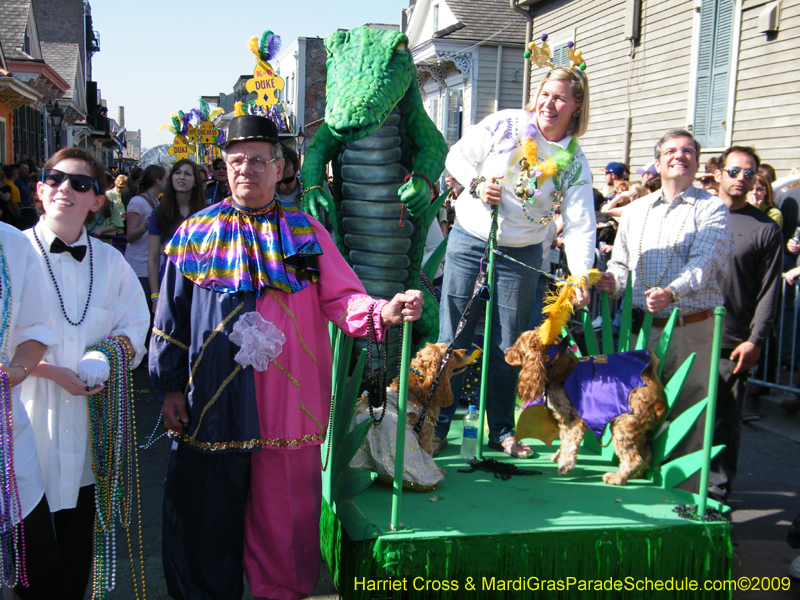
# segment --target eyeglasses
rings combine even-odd
[[[268,164],[275,162],[279,158],[273,158],[269,160],[266,160],[260,157],[233,156],[228,158],[228,164],[236,171],[241,170],[246,162],[251,171],[258,173],[263,172]]]
[[[213,170],[226,170],[226,166],[223,162],[223,164],[219,164],[215,166],[213,166]]]
[[[746,180],[753,180],[758,171],[750,169],[744,170],[738,167],[728,169],[724,168],[720,170],[727,172],[731,178],[736,179],[742,171]]]
[[[680,148],[669,148],[662,150],[661,154],[666,156],[671,157],[675,155],[679,152],[683,154],[687,154],[691,156],[696,156],[696,148],[692,147],[684,147]]]
[[[763,186],[756,186],[753,188],[755,192],[766,192],[767,188]]]
[[[280,182],[277,183],[284,185],[288,185],[297,178],[297,174],[295,173],[294,175],[288,176],[278,181]]]
[[[88,192],[93,186],[96,193],[100,194],[98,182],[93,177],[81,174],[71,174],[62,172],[53,168],[49,168],[43,172],[41,181],[47,185],[53,187],[57,187],[61,185],[65,179],[69,179],[70,184],[73,190],[77,192]]]

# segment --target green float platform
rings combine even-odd
[[[693,502],[691,495],[638,479],[621,488],[603,483],[602,476],[611,465],[599,455],[581,453],[576,468],[567,476],[558,476],[557,465],[548,459],[553,450],[536,441],[537,459],[511,461],[521,468],[542,471],[542,475],[516,476],[505,482],[484,472],[458,473],[466,464],[460,457],[457,435],[436,462],[447,470],[446,478],[433,493],[403,492],[402,529],[393,534],[390,527],[392,488],[378,481],[357,497],[338,506],[336,513],[323,501],[322,549],[343,599],[402,598],[580,598],[654,598],[655,581],[672,581],[675,589],[662,592],[664,598],[729,598],[730,593],[686,591],[686,579],[698,581],[729,580],[732,555],[729,522],[702,523],[685,520],[672,511],[678,503]],[[399,587],[404,577],[407,591],[384,591],[393,578]],[[505,455],[487,449],[483,457],[504,459]],[[609,588],[614,581],[621,590],[594,589],[598,586]],[[470,577],[475,590],[465,589]]]
[[[468,465],[460,457],[459,427],[452,428],[448,446],[435,462],[448,471],[445,480],[431,493],[404,490],[393,507],[393,487],[373,480],[375,473],[347,468],[371,424],[367,420],[351,430],[350,424],[364,366],[363,353],[351,374],[349,367],[353,341],[332,329],[334,353],[334,405],[324,456],[321,548],[342,598],[359,600],[414,598],[437,599],[557,598],[562,599],[729,599],[732,554],[729,521],[703,522],[684,519],[672,510],[682,503],[721,508],[716,502],[674,488],[699,469],[707,482],[708,463],[723,447],[711,447],[711,430],[707,425],[705,449],[669,462],[670,453],[704,411],[714,414],[717,377],[710,377],[709,397],[674,419],[654,437],[652,466],[645,480],[630,480],[625,487],[604,484],[602,474],[616,469],[608,428],[601,444],[588,432],[574,470],[562,477],[549,457],[559,447],[556,441],[550,449],[535,439],[531,445],[540,455],[533,460],[512,460],[500,452],[484,449],[483,458],[495,458],[542,475],[515,476],[505,482],[485,472],[458,473]],[[665,386],[668,408],[672,406],[695,359],[693,354]],[[613,353],[607,300],[604,296],[603,352]],[[666,354],[677,315],[676,309],[655,352],[660,359]],[[621,346],[630,347],[630,301],[622,317]],[[600,354],[588,317],[584,324],[590,356]],[[717,357],[724,309],[716,309],[715,350]],[[639,342],[643,348],[649,334],[652,315],[646,315]],[[717,373],[717,361],[712,361],[711,373]],[[396,531],[389,525],[395,517]]]

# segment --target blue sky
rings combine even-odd
[[[252,73],[255,63],[247,45],[249,39],[269,29],[281,36],[283,48],[299,37],[324,37],[339,28],[348,29],[371,23],[399,24],[401,11],[409,6],[408,0],[342,0],[338,2],[311,0],[249,2],[240,0],[177,2],[173,0],[90,0],[94,29],[99,33],[101,50],[93,58],[93,76],[108,104],[110,117],[116,118],[118,106],[124,106],[126,126],[132,130],[141,129],[143,147],[172,142],[173,135],[166,131],[157,131],[161,124],[169,122],[172,113],[197,107],[199,96],[230,92],[240,74]]]

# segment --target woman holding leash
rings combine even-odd
[[[529,445],[514,440],[515,369],[504,362],[504,351],[513,345],[530,320],[539,273],[522,265],[540,265],[548,222],[554,218],[559,205],[564,221],[564,238],[569,267],[574,275],[587,271],[593,266],[596,229],[590,167],[576,140],[587,131],[589,119],[589,85],[580,56],[570,51],[573,66],[552,68],[543,78],[533,101],[523,110],[502,110],[469,129],[461,140],[452,147],[445,166],[459,182],[470,183],[456,203],[456,222],[449,237],[440,313],[439,342],[452,343],[465,307],[471,298],[479,270],[485,267],[494,209],[497,213],[497,250],[523,264],[504,259],[496,260],[492,318],[487,400],[488,446],[516,458],[534,457]],[[469,348],[480,314],[473,309],[455,343],[456,348]],[[437,429],[438,450],[444,447],[451,420],[457,406],[456,402],[441,411]],[[575,288],[575,303],[580,308],[589,303],[588,289]],[[463,375],[452,378],[453,397],[460,398]]]

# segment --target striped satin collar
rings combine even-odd
[[[227,293],[250,291],[260,297],[268,287],[293,294],[316,282],[320,276],[316,257],[322,254],[321,246],[306,215],[295,207],[277,200],[260,209],[249,209],[235,204],[229,198],[191,216],[181,225],[163,250],[165,254],[189,280],[201,287]]]

